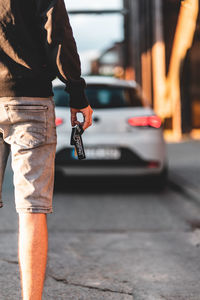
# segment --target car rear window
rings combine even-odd
[[[99,86],[88,85],[86,89],[86,94],[90,103],[91,107],[96,109],[101,108],[108,108],[131,107],[139,107],[143,106],[142,100],[138,93],[136,89],[131,88],[117,87],[98,85]],[[56,106],[64,107],[69,106],[69,95],[64,91],[64,87],[54,87],[54,100]]]

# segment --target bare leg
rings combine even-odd
[[[19,259],[21,280],[23,300],[42,300],[42,295],[45,276],[47,258],[48,242],[47,222],[46,218],[46,214],[38,213],[20,213],[19,216],[19,253]]]

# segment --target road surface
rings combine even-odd
[[[168,146],[170,165],[170,177],[169,182],[165,190],[161,192],[148,189],[143,186],[137,187],[127,182],[119,184],[111,177],[112,186],[108,189],[108,181],[101,181],[93,182],[91,187],[76,191],[71,181],[66,179],[66,189],[62,190],[57,189],[54,196],[54,213],[48,216],[49,238],[49,249],[47,273],[43,300],[163,300],[200,300],[200,199],[190,192],[194,187],[198,193],[198,175],[200,177],[200,163],[198,159],[200,142],[188,142],[181,144]],[[0,211],[0,236],[1,240],[0,255],[0,300],[13,300],[20,299],[20,286],[17,256],[17,229],[18,221],[13,198],[12,175],[10,167],[8,166],[5,179],[3,196],[4,206]],[[187,161],[188,150],[193,158]],[[191,170],[195,169],[195,173]]]

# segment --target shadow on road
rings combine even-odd
[[[55,182],[54,189],[55,193],[80,194],[80,193],[89,194],[103,194],[107,193],[115,194],[119,193],[128,194],[136,193],[147,194],[151,192],[156,193],[161,193],[168,187],[167,180],[164,185],[158,183],[155,179],[147,178],[141,177],[143,178],[125,177],[117,176],[113,177],[109,176],[88,177],[90,176],[84,177],[71,177],[56,175],[55,178]]]

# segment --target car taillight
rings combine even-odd
[[[63,124],[63,119],[61,118],[56,118],[55,121],[55,125],[58,126],[62,124]]]
[[[154,169],[155,168],[159,168],[160,167],[160,163],[157,161],[150,161],[148,164],[148,168]]]
[[[162,124],[162,120],[157,116],[153,116],[155,115],[151,116],[147,116],[135,117],[128,119],[128,121],[129,125],[137,127],[142,127],[149,126],[155,128],[160,128]]]

